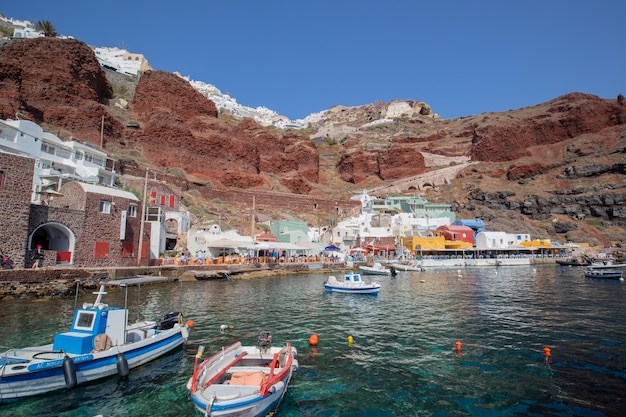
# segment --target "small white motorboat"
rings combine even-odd
[[[598,269],[594,267],[590,267],[585,270],[585,277],[590,278],[612,279],[623,280],[623,271],[619,270],[611,269]]]
[[[392,267],[396,269],[396,271],[411,271],[424,272],[425,270],[424,266],[420,263],[415,262],[409,263],[401,263],[397,262],[399,263],[394,263],[389,267],[391,268]]]
[[[69,332],[57,333],[52,344],[18,349],[10,349],[0,356],[0,403],[63,389],[70,389],[76,386],[117,374],[122,377],[128,376],[130,369],[151,361],[182,345],[188,338],[192,322],[184,323],[181,312],[168,313],[161,321],[144,321],[130,325],[127,321],[129,311],[125,308],[110,307],[102,302],[102,296],[106,294],[105,285],[101,285],[94,304],[86,303],[80,308],[76,308]],[[132,280],[116,281],[118,285],[127,286]]]
[[[397,273],[395,267],[387,268],[380,263],[376,262],[371,266],[359,265],[359,269],[362,274],[371,275],[378,275],[395,276]]]
[[[357,272],[346,272],[343,281],[339,281],[332,274],[324,284],[325,291],[358,294],[363,294],[378,295],[380,288],[380,284],[376,282],[368,283],[362,280],[361,274]]]
[[[296,349],[287,342],[284,347],[271,347],[272,337],[270,332],[263,331],[259,336],[258,346],[242,346],[241,342],[237,342],[217,353],[197,366],[197,362],[204,350],[204,346],[199,347],[193,374],[186,386],[191,392],[191,398],[197,409],[208,417],[264,417],[275,411],[285,394],[293,372],[297,370]]]
[[[621,269],[626,268],[626,264],[622,263],[618,264],[616,264],[609,260],[610,261],[600,262],[592,262],[589,266],[590,268],[595,269]]]

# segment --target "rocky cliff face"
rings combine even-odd
[[[0,47],[0,118],[21,118],[35,121],[50,131],[58,132],[67,136],[73,135],[78,138],[95,143],[99,143],[101,119],[106,113],[103,104],[113,96],[112,88],[105,76],[92,50],[83,43],[76,40],[61,40],[53,38],[41,38],[30,40],[15,41]],[[116,126],[116,133],[119,134],[120,126]]]
[[[77,40],[40,38],[12,42],[0,49],[0,119],[19,117],[35,121],[64,139],[71,137],[97,145],[102,141],[106,151],[130,149],[139,150],[153,166],[168,168],[181,168],[197,180],[210,182],[215,186],[228,186],[246,188],[276,188],[282,191],[308,193],[319,178],[317,149],[308,138],[297,133],[283,134],[270,132],[251,120],[220,120],[215,105],[178,76],[160,71],[155,71],[144,74],[136,87],[134,97],[125,111],[113,106],[113,89],[92,50],[85,44]]]
[[[271,187],[270,174],[278,175],[280,184],[291,192],[306,193],[310,188],[309,182],[316,183],[318,178],[317,151],[306,137],[295,134],[276,136],[249,119],[233,124],[219,120],[216,106],[191,87],[187,82],[173,74],[160,71],[153,71],[142,75],[129,111],[140,123],[140,128],[130,133],[123,141],[119,141],[117,145],[140,150],[153,164],[163,167],[178,167],[184,169],[188,175],[220,185],[242,188]],[[303,180],[296,184],[290,179],[295,176]]]
[[[452,203],[460,218],[483,217],[495,230],[522,231],[525,226],[534,236],[576,240],[589,234],[601,241],[624,240],[626,223],[625,202],[626,106],[622,97],[607,99],[575,92],[529,108],[444,120],[438,117],[426,103],[411,101],[379,102],[357,107],[337,106],[316,115],[307,131],[281,131],[263,128],[251,119],[239,120],[217,111],[216,106],[176,75],[156,70],[142,75],[124,107],[119,99],[127,90],[101,69],[91,49],[81,41],[44,38],[15,41],[0,48],[0,118],[27,118],[65,139],[71,136],[98,145],[117,156],[129,151],[140,152],[152,169],[182,169],[196,187],[203,184],[223,189],[227,187],[284,192],[330,198],[346,198],[354,191],[395,183],[401,184],[406,178],[448,167],[468,158],[475,162],[445,184],[414,190],[433,201]]]

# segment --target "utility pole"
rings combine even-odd
[[[103,149],[103,137],[104,123],[105,117],[106,116],[102,115],[101,130],[100,147],[101,148]]]
[[[321,240],[321,236],[320,223],[319,216],[318,203],[314,203],[314,207],[316,215],[317,221],[317,231],[318,235],[317,238],[317,242],[320,242]]]
[[[145,180],[143,196],[142,212],[140,225],[139,244],[137,259],[137,266],[141,266],[142,253],[143,241],[145,217],[146,217],[147,207],[146,208],[147,202],[148,180],[149,169],[146,169],[146,173]]]
[[[251,223],[251,235],[252,241],[254,244],[255,240],[255,196],[253,196],[252,214]]]

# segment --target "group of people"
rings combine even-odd
[[[37,245],[36,248],[31,257],[32,263],[31,267],[36,269],[40,267],[43,263],[44,255],[42,245]],[[4,253],[2,247],[0,247],[0,268],[6,270],[13,269],[13,261],[8,255]]]

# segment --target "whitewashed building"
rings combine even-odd
[[[505,232],[489,231],[484,231],[476,234],[475,241],[475,247],[478,249],[503,249],[509,247],[507,234]]]
[[[476,234],[475,241],[475,245],[476,249],[505,249],[520,245],[523,242],[530,242],[531,240],[529,234],[511,234],[499,231],[484,231]]]
[[[63,141],[52,133],[44,132],[42,128],[34,122],[26,120],[0,120],[0,151],[31,157],[36,160],[33,178],[33,194],[31,199],[33,203],[45,203],[51,198],[57,195],[64,182],[74,180],[89,183],[112,186],[115,180],[114,161],[109,158],[105,152],[96,149],[87,143],[82,143],[75,140]]]

